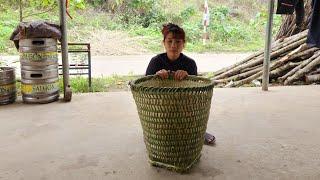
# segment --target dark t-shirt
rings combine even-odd
[[[173,71],[182,70],[187,71],[189,75],[197,75],[197,66],[194,60],[188,57],[181,53],[178,59],[174,61],[170,61],[168,58],[166,53],[162,53],[152,58],[151,61],[150,61],[146,71],[146,75],[152,75],[156,74],[156,72],[163,69]]]

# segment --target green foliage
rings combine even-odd
[[[70,80],[70,84],[71,86],[72,92],[76,93],[80,93],[89,92],[90,90],[88,84],[87,78],[80,76],[76,77],[73,77],[68,80]],[[59,86],[60,90],[63,90],[63,79],[64,78],[60,77],[59,82]]]
[[[103,6],[106,1],[107,0],[87,0],[87,4],[88,3],[94,6],[94,7],[98,7]]]
[[[4,37],[8,38],[8,35],[10,35],[12,31],[12,29],[10,27],[6,26],[4,26],[1,22],[0,24],[0,37]],[[6,40],[1,38],[0,41],[0,51],[4,51],[6,46],[5,47],[6,41]]]
[[[163,24],[166,20],[165,16],[158,8],[154,8],[149,11],[148,12],[147,14],[143,14],[139,16],[141,20],[140,23],[143,27],[156,26],[159,24]]]
[[[160,22],[165,22],[166,19],[165,16],[161,10],[159,6],[158,1],[152,0],[132,0],[130,1],[124,1],[121,3],[117,4],[117,10],[113,10],[117,12],[117,16],[116,20],[117,20],[123,24],[123,27],[128,28],[132,25],[134,26],[137,25],[141,25],[141,26],[146,28],[150,26],[154,26]]]
[[[7,9],[6,9],[2,11],[4,13],[0,13],[0,20],[1,18],[0,25],[0,54],[3,52],[7,52],[5,53],[12,52],[16,52],[16,51],[13,44],[9,39],[11,34],[12,33],[14,28],[17,26],[18,22],[18,18],[17,13],[14,12]]]
[[[26,1],[23,1],[24,6],[29,7],[46,8],[55,6],[59,3],[58,2],[57,0],[40,0],[42,1],[36,0],[30,0]],[[71,7],[79,9],[85,9],[86,5],[85,0],[69,0],[70,6]]]
[[[219,6],[217,7],[216,7],[211,10],[210,11],[210,15],[211,21],[218,22],[222,23],[222,22],[228,18],[230,17],[228,16],[230,12],[229,8],[225,6]]]
[[[257,17],[253,20],[249,22],[252,23],[249,25],[240,18],[235,17],[231,13],[231,9],[226,6],[216,6],[210,10],[210,23],[208,29],[209,34],[210,38],[205,48],[206,49],[220,49],[236,51],[241,51],[246,49],[249,50],[257,50],[262,41],[261,32],[263,26],[261,25],[262,19],[261,17]]]
[[[56,2],[58,1],[52,0],[42,0],[40,1],[32,0],[30,1],[26,1],[25,0],[24,5],[28,5],[34,7],[42,7],[40,8],[44,7],[47,7],[52,6],[58,3]]]
[[[223,51],[250,51],[259,49],[263,46],[264,40],[264,34],[267,17],[266,10],[262,8],[261,3],[253,3],[249,0],[242,0],[241,2],[228,0],[225,1],[219,0],[215,3],[210,2],[210,24],[207,30],[210,38],[204,46],[202,43],[203,29],[202,20],[203,12],[199,1],[193,0],[186,1],[180,0],[95,0],[70,0],[70,14],[75,18],[68,21],[69,40],[74,42],[88,41],[90,37],[95,31],[110,30],[122,31],[128,33],[129,35],[137,37],[137,41],[145,47],[155,52],[162,51],[161,40],[162,42],[161,28],[164,23],[172,22],[181,25],[186,32],[187,38],[186,50],[198,52]],[[11,54],[16,53],[13,43],[8,40],[11,33],[18,23],[19,19],[18,5],[18,1],[14,0],[8,0],[0,5],[0,46],[0,53],[4,53]],[[39,19],[52,21],[58,23],[59,21],[59,15],[56,0],[24,0],[24,15],[41,12],[54,7],[53,11],[35,15],[25,20],[34,20]],[[275,34],[281,22],[281,16],[275,16],[274,20],[273,33]],[[248,8],[253,15],[251,16],[242,11],[237,12],[236,8]],[[260,11],[256,8],[261,8]]]
[[[185,32],[187,35],[187,42],[190,43],[198,41],[202,38],[202,23],[200,22],[187,22],[183,23],[182,27],[185,31]]]
[[[132,0],[130,1],[129,2],[129,7],[134,9],[136,11],[147,11],[151,9],[152,9],[152,7],[155,2],[155,0]]]
[[[180,12],[180,17],[185,20],[190,19],[188,18],[192,18],[191,17],[196,15],[196,10],[194,6],[190,6],[186,8]]]
[[[122,90],[127,88],[127,86],[128,82],[139,77],[134,76],[124,76],[112,75],[112,76],[96,78],[92,78],[92,86],[91,91],[88,85],[88,80],[86,77],[80,76],[70,78],[70,84],[73,92],[76,93],[98,92],[104,92]],[[62,91],[63,89],[63,81],[62,76],[59,80],[59,86]]]
[[[241,39],[245,38],[246,34],[243,30],[239,28],[239,24],[232,20],[229,14],[230,10],[229,11],[228,7],[222,6],[218,6],[220,7],[215,8],[211,11],[210,18],[210,22],[209,31],[214,33],[213,34],[213,39],[216,40],[223,42],[233,41],[235,39],[233,38]]]
[[[121,91],[128,89],[127,85],[129,81],[130,81],[138,78],[142,76],[125,76],[114,75],[110,76],[97,78],[92,78],[92,88],[90,89],[88,85],[88,80],[86,77],[80,76],[73,77],[69,78],[71,87],[73,93],[79,93],[100,92]],[[18,96],[21,96],[21,80],[17,79],[16,85],[17,93]],[[59,83],[60,93],[64,92],[63,91],[63,80],[62,75],[59,79]]]

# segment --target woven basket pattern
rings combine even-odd
[[[163,80],[156,76],[145,76],[130,83],[133,96],[137,106],[138,112],[143,130],[144,139],[151,164],[154,165],[168,168],[180,172],[184,172],[190,169],[194,163],[198,161],[203,146],[205,133],[210,110],[213,88],[213,84],[209,79],[192,76],[188,76],[184,81],[176,81],[172,79]]]

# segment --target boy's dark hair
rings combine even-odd
[[[162,40],[165,40],[166,36],[170,33],[172,33],[174,37],[174,38],[179,39],[183,39],[181,40],[185,41],[185,33],[183,29],[177,25],[172,23],[167,23],[169,24],[164,24],[163,27],[162,31],[161,31],[163,35],[164,39]]]

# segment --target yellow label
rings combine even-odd
[[[54,91],[59,89],[59,85],[58,82],[53,82],[55,83],[43,84],[21,84],[21,92],[25,94],[42,93],[44,93]]]
[[[20,53],[20,58],[32,61],[37,61],[50,58],[57,58],[57,52],[39,52],[35,53]]]
[[[0,94],[5,94],[14,92],[16,88],[15,84],[9,84],[7,85],[0,85]]]

